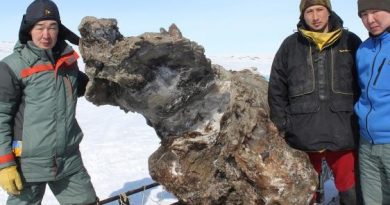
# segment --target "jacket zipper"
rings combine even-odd
[[[374,81],[373,85],[375,86],[379,77],[382,70],[384,64],[386,60],[386,59],[385,57],[379,67],[378,72]]]
[[[379,48],[376,54],[375,55],[373,62],[372,60],[372,65],[370,78],[367,85],[367,93],[366,95],[368,100],[370,104],[370,109],[367,114],[366,117],[365,122],[366,120],[366,127],[367,133],[371,139],[371,143],[374,144],[374,140],[369,131],[368,126],[368,117],[372,111],[373,109],[372,101],[370,100],[369,95],[370,88],[370,84],[372,80],[374,71],[374,67],[376,59],[381,50],[381,41],[379,44]]]
[[[54,148],[55,148],[55,152],[53,158],[54,166],[53,173],[54,171],[54,176],[55,180],[57,178],[58,170],[57,158],[58,150],[58,141],[59,143],[58,137],[55,137]],[[57,125],[58,127],[58,118],[59,120],[58,113],[58,109],[56,105],[55,108],[55,122],[56,130],[55,128],[56,136],[60,136],[56,133],[58,132]],[[55,84],[55,90],[57,90],[58,82],[58,74],[56,69],[54,70]],[[55,94],[55,101],[56,103],[58,99],[58,95]],[[56,68],[57,62],[55,63],[53,63],[54,68]]]

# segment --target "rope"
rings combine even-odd
[[[127,196],[123,193],[118,196],[120,197],[118,201],[119,203],[119,205],[130,205],[130,202]]]
[[[116,200],[119,200],[120,205],[129,205],[130,203],[130,202],[127,197],[127,196],[135,194],[146,190],[160,185],[160,184],[155,182],[155,183],[150,184],[145,186],[122,193],[118,195],[113,196],[106,199],[102,200],[98,202],[98,205],[101,205],[109,203]],[[123,204],[121,203],[124,202]],[[126,201],[123,201],[124,200]]]

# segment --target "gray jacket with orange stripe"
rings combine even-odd
[[[79,144],[82,139],[83,135],[75,117],[77,98],[85,88],[85,74],[79,71],[77,64],[78,54],[63,41],[57,44],[53,51],[45,50],[35,47],[30,40],[27,44],[17,43],[12,54],[3,59],[0,63],[0,169],[9,166],[17,164],[23,178],[28,182],[33,182],[57,180],[81,170],[83,165],[79,150]]]

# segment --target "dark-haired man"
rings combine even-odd
[[[59,12],[55,3],[49,0],[35,0],[28,7],[22,21],[19,33],[19,39],[12,54],[3,59],[0,63],[0,186],[9,193],[7,205],[40,205],[44,195],[46,186],[48,185],[60,204],[90,204],[96,202],[96,195],[89,176],[83,164],[79,148],[83,135],[81,130],[75,118],[75,112],[77,97],[83,95],[88,79],[85,74],[79,71],[77,64],[78,54],[64,41],[66,40],[78,45],[78,36],[73,33],[61,24]]]
[[[361,183],[363,199],[364,203],[368,205],[390,205],[390,0],[358,0],[358,12],[363,24],[369,33],[369,38],[362,43],[359,48],[356,55],[359,83],[362,93],[358,101],[355,106],[355,110],[358,116],[360,128],[359,162]]]
[[[356,118],[353,112],[353,105],[359,94],[355,65],[355,53],[361,41],[355,34],[343,28],[343,22],[337,14],[331,10],[330,0],[301,0],[300,7],[301,14],[297,32],[286,38],[280,47],[273,61],[269,83],[269,102],[271,118],[280,131],[285,131],[285,139],[292,147],[306,152],[317,172],[321,174],[322,161],[324,160],[332,170],[335,180],[335,184],[340,194],[340,205],[356,205],[355,172],[355,148],[357,147],[358,131]],[[321,198],[317,196],[317,200]]]

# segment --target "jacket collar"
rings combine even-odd
[[[390,34],[390,27],[388,27],[385,31],[378,35],[372,35],[370,32],[369,35],[370,37],[376,39],[382,39],[387,38]]]
[[[58,42],[54,48],[49,50],[45,49],[42,49],[35,46],[32,41],[29,41],[25,44],[21,44],[19,40],[14,47],[14,51],[19,53],[21,58],[26,62],[26,64],[30,66],[33,65],[39,60],[52,62],[52,64],[55,64],[56,62],[60,57],[70,53],[74,50],[64,42]]]
[[[322,33],[318,32],[308,31],[304,29],[299,29],[300,33],[306,38],[310,41],[314,43],[320,51],[330,46],[340,38],[342,34],[342,29],[338,29],[334,31],[325,33]]]

